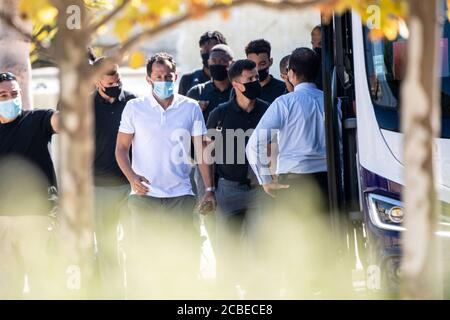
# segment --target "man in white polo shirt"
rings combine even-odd
[[[193,220],[193,210],[196,203],[189,176],[192,166],[190,155],[191,140],[193,141],[200,171],[207,190],[200,204],[215,209],[215,199],[211,166],[203,160],[203,136],[207,133],[202,112],[197,102],[184,96],[174,93],[174,83],[177,79],[176,65],[172,57],[166,53],[158,53],[151,57],[147,64],[147,80],[153,91],[145,97],[130,100],[124,109],[117,139],[116,156],[118,164],[132,186],[129,202],[131,213],[131,226],[134,236],[144,235],[147,243],[150,236],[158,237],[161,230],[166,230],[173,236],[180,238],[182,234],[193,235],[199,239],[199,233],[195,231]],[[159,237],[150,244],[157,242],[159,246],[164,246]],[[129,151],[132,145],[132,161],[130,161]],[[161,229],[161,224],[170,227]]]

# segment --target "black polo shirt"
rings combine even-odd
[[[49,186],[56,186],[56,177],[53,163],[51,157],[50,148],[51,138],[54,133],[51,123],[51,118],[55,110],[47,109],[35,109],[22,112],[14,121],[8,123],[0,124],[0,162],[7,157],[17,157],[26,160],[41,172],[46,179],[47,184],[43,187],[46,191]]]
[[[248,113],[239,107],[235,99],[223,104],[222,104],[212,111],[207,122],[207,129],[222,129],[221,132],[223,140],[222,149],[217,143],[215,152],[216,162],[215,166],[217,177],[233,181],[244,183],[248,183],[248,173],[249,167],[247,158],[245,154],[245,147],[241,147],[238,151],[238,138],[234,136],[234,152],[231,163],[227,163],[226,155],[227,137],[226,130],[230,129],[234,130],[241,129],[246,133],[245,138],[245,146],[247,145],[248,139],[269,106],[267,103],[257,98],[254,108]],[[246,163],[238,164],[238,159],[242,159],[243,155]]]
[[[210,80],[210,77],[204,73],[203,68],[201,68],[189,73],[183,75],[180,80],[178,93],[186,96],[189,90],[196,85],[203,83],[204,83]]]
[[[266,101],[269,105],[277,98],[282,95],[286,93],[286,86],[284,82],[275,78],[271,75],[270,76],[271,80],[264,86],[262,88],[261,94],[259,98],[262,100]]]
[[[124,90],[112,104],[100,96],[97,91],[93,94],[95,115],[95,146],[94,169],[94,183],[98,186],[115,186],[129,183],[118,166],[115,156],[116,140],[122,114],[126,104],[130,100],[137,97],[133,94]]]
[[[194,86],[188,93],[188,97],[198,101],[209,101],[207,108],[203,113],[204,118],[206,122],[210,113],[220,104],[224,103],[230,100],[230,95],[232,87],[231,84],[225,91],[221,91],[215,86],[212,80],[205,83]]]

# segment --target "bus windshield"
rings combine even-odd
[[[384,129],[399,132],[400,128],[399,112],[400,110],[400,86],[405,75],[407,51],[407,40],[400,37],[393,41],[384,40],[370,41],[368,29],[364,26],[366,71],[370,94],[379,126]],[[450,24],[448,19],[444,19],[440,43],[440,47],[442,58],[440,77],[441,79],[441,103],[442,117],[441,138],[450,138],[450,87],[449,54]]]

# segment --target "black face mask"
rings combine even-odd
[[[318,47],[314,48],[315,53],[320,56],[321,56],[321,47]]]
[[[228,75],[227,69],[226,66],[222,65],[210,65],[209,67],[211,76],[214,80],[221,81],[227,79]]]
[[[258,70],[259,77],[259,81],[263,81],[266,80],[269,75],[269,68],[265,68],[265,69]]]
[[[208,68],[208,65],[209,53],[202,53],[201,56],[202,62],[204,67],[207,68]]]
[[[121,85],[117,86],[111,87],[106,87],[104,93],[108,96],[112,98],[118,98],[122,91],[122,89]]]
[[[244,96],[248,98],[249,100],[253,100],[260,96],[262,89],[262,88],[259,81],[254,81],[252,82],[246,83],[244,84],[245,88],[245,90],[246,91],[242,92]]]

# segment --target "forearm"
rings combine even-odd
[[[115,156],[116,154],[116,160],[119,166],[119,167],[130,183],[134,179],[132,179],[135,174],[131,166],[131,163],[129,153],[129,149],[122,147],[117,146],[119,147],[116,147]]]
[[[205,188],[214,187],[213,174],[213,159],[209,153],[208,149],[214,146],[211,141],[207,141],[207,138],[201,137],[194,137],[193,140],[195,153],[195,157],[197,161],[199,170],[203,180]]]
[[[270,171],[273,177],[276,173],[277,167],[278,149],[278,145],[279,144],[271,142],[269,151],[270,165]]]
[[[213,176],[213,169],[212,171],[213,166],[208,164],[204,162],[198,164],[199,169],[204,183],[206,189],[207,188],[214,187]]]
[[[50,120],[52,128],[54,133],[59,133],[60,131],[60,116],[59,111],[55,111]]]
[[[248,143],[247,150],[247,157],[251,167],[253,170],[258,180],[261,185],[266,184],[272,182],[272,179],[270,169],[270,159],[268,155],[268,146],[271,142],[266,140],[267,138],[259,136],[259,132],[255,131]]]

